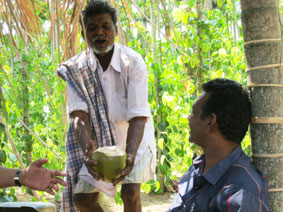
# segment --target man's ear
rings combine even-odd
[[[118,28],[116,23],[115,28],[115,36],[119,35],[118,34]]]
[[[216,114],[212,113],[207,117],[208,119],[208,121],[207,126],[209,131],[211,132],[215,130],[217,126],[216,127],[217,123],[217,119]]]

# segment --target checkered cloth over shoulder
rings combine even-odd
[[[74,90],[82,100],[88,104],[88,113],[90,118],[92,137],[95,147],[96,148],[115,145],[115,140],[108,116],[108,110],[106,100],[104,96],[102,85],[101,85],[97,71],[92,69],[92,65],[94,61],[91,61],[88,56],[88,51],[85,51],[75,56],[64,63],[57,69],[58,75],[64,79]],[[73,190],[77,182],[77,176],[81,168],[84,161],[84,155],[78,143],[75,139],[72,123],[70,123],[66,143],[66,161],[67,181],[68,185],[64,189],[61,210],[65,212],[69,211],[74,212],[79,211],[75,207],[73,199]]]

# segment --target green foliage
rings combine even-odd
[[[60,202],[60,192],[56,192],[55,196],[54,197],[56,202]]]
[[[6,102],[6,108],[8,116],[6,122],[12,138],[16,145],[18,151],[22,157],[23,162],[27,165],[27,160],[26,156],[28,152],[32,150],[32,156],[33,160],[40,158],[48,158],[49,162],[45,167],[52,169],[59,169],[64,170],[64,162],[60,161],[52,152],[42,145],[40,141],[30,134],[26,134],[26,130],[19,120],[24,120],[23,114],[24,108],[28,110],[29,128],[51,147],[55,151],[59,153],[63,158],[65,157],[63,132],[65,127],[62,123],[62,115],[64,111],[61,110],[64,100],[63,96],[64,88],[64,84],[58,81],[55,71],[56,65],[52,63],[49,47],[44,52],[40,46],[44,46],[45,40],[29,44],[28,48],[24,48],[16,50],[9,45],[5,47],[5,52],[0,50],[0,59],[4,70],[9,80],[4,75],[0,70],[0,79],[4,79],[2,84],[3,96]],[[4,151],[9,160],[6,160],[5,167],[18,168],[19,165],[1,125],[0,128],[0,155]],[[24,79],[22,73],[26,73],[26,77]],[[24,91],[22,85],[26,86]],[[22,101],[26,98],[27,102]],[[17,55],[21,55],[19,58]]]
[[[193,156],[201,154],[200,149],[189,142],[189,133],[187,117],[193,103],[199,94],[199,90],[201,83],[214,78],[224,77],[236,80],[246,85],[245,63],[243,49],[243,41],[242,37],[237,37],[237,44],[235,43],[231,25],[234,19],[232,12],[233,6],[230,1],[217,1],[217,8],[212,10],[207,9],[202,6],[198,5],[196,0],[191,0],[187,1],[179,1],[176,8],[168,3],[169,14],[172,14],[171,20],[174,27],[174,33],[171,31],[171,40],[181,48],[179,50],[162,37],[157,40],[157,62],[153,57],[153,52],[140,47],[140,40],[138,40],[130,33],[127,35],[131,37],[128,45],[141,53],[144,57],[148,67],[149,79],[149,101],[151,106],[155,127],[160,133],[160,138],[156,138],[156,143],[162,152],[158,164],[158,168],[164,176],[164,185],[170,185],[170,179],[178,180],[181,175],[180,173],[184,173],[192,163]],[[141,187],[148,193],[149,191],[160,192],[159,187],[155,182],[150,181]],[[248,135],[243,144],[243,149],[250,153],[250,139]],[[160,8],[160,12],[163,16],[166,14],[164,10]],[[153,39],[147,41],[147,45],[152,45]],[[143,31],[143,36],[148,37],[147,31]],[[156,103],[156,92],[160,101]],[[157,124],[157,116],[162,118]],[[167,23],[161,23],[161,30],[163,30],[162,26]],[[138,15],[135,19],[139,20]],[[200,75],[204,77],[199,78]]]
[[[117,192],[115,198],[115,202],[120,205],[122,205],[123,202],[121,196],[121,186],[118,186]]]
[[[152,191],[160,194],[162,185],[171,186],[171,179],[178,180],[191,164],[193,156],[201,154],[199,148],[189,142],[189,131],[187,117],[190,113],[192,105],[201,91],[200,87],[202,83],[211,79],[221,77],[233,79],[246,85],[245,59],[244,61],[242,32],[239,25],[239,36],[235,42],[232,26],[234,19],[232,11],[234,6],[231,1],[217,0],[217,7],[211,10],[197,4],[198,0],[189,0],[185,1],[165,1],[169,17],[162,6],[154,12],[159,14],[159,28],[174,44],[170,43],[162,34],[157,32],[156,53],[155,59],[151,31],[151,25],[141,13],[137,11],[133,5],[128,6],[135,18],[135,23],[130,19],[128,10],[121,6],[119,15],[121,24],[128,46],[139,52],[144,58],[148,68],[148,79],[149,101],[155,126],[159,130],[160,138],[155,132],[156,144],[160,149],[161,154],[157,167],[164,177],[164,182],[156,181],[150,181],[142,185],[142,189],[148,193]],[[58,50],[52,52],[51,43],[48,39],[48,32],[44,32],[27,47],[18,35],[13,38],[17,41],[18,49],[17,51],[6,35],[3,35],[0,45],[0,63],[7,76],[0,69],[0,84],[6,104],[5,109],[0,95],[0,116],[6,109],[8,116],[5,121],[24,163],[27,164],[26,154],[32,149],[32,156],[33,160],[47,157],[49,161],[45,168],[64,170],[65,163],[58,159],[50,150],[56,151],[65,159],[65,141],[67,123],[63,122],[66,103],[64,97],[65,84],[56,76],[55,70],[59,63]],[[19,164],[8,141],[2,125],[0,123],[0,165],[13,168],[18,168]],[[27,132],[19,120],[24,120],[24,109],[28,111],[29,128],[51,147],[51,150],[42,145],[39,140]],[[42,2],[42,11],[38,10],[41,25],[49,21],[47,11],[48,5]],[[136,1],[146,16],[150,18],[150,1],[146,0]],[[242,145],[244,150],[251,155],[250,138],[247,135]],[[77,39],[78,52],[85,48],[82,39]],[[3,191],[0,196],[9,200],[15,200]],[[122,202],[119,191],[115,199],[118,204]],[[235,1],[239,21],[239,1]],[[54,199],[59,202],[60,196],[57,192]],[[53,52],[56,57],[51,58]]]
[[[15,193],[15,189],[13,188],[9,188],[11,189],[1,189],[0,192],[0,202],[13,202],[17,200]],[[6,191],[9,190],[9,192]]]

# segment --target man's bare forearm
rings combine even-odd
[[[91,139],[91,131],[89,117],[87,113],[83,111],[75,111],[71,113],[71,122],[73,123],[74,129],[75,138],[78,143],[79,141],[79,144],[83,152],[84,152],[85,154],[88,143]]]
[[[135,117],[129,121],[129,126],[128,130],[127,139],[126,144],[127,142],[126,150],[127,154],[132,154],[135,158],[138,149],[143,137],[144,133],[144,129],[147,118],[145,117]]]
[[[17,170],[18,169],[10,169],[3,167],[0,166],[0,188],[11,187],[11,186],[15,186],[14,178],[16,174]]]

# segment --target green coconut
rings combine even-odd
[[[126,166],[126,160],[127,156],[126,152],[122,151],[119,147],[115,146],[112,146],[108,147],[103,147],[96,150],[92,153],[91,158],[93,160],[97,161],[97,165],[92,168],[103,177],[104,181],[112,182],[114,180],[120,177],[120,173]]]

